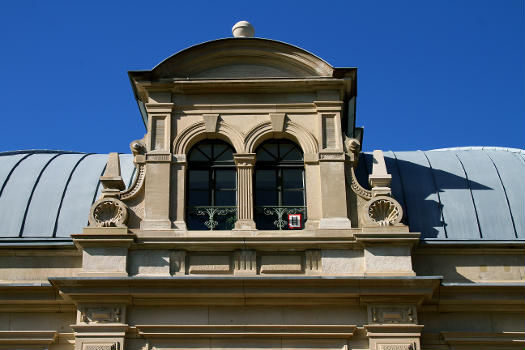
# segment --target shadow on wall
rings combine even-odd
[[[494,190],[491,188],[468,179],[463,172],[463,176],[449,172],[432,168],[424,153],[425,152],[400,152],[407,158],[413,158],[409,160],[400,159],[392,152],[384,152],[385,160],[388,171],[392,176],[392,196],[402,205],[404,213],[403,223],[409,226],[412,232],[421,232],[421,239],[480,239],[480,229],[476,217],[476,210],[472,196],[472,190]],[[371,172],[373,159],[371,154],[361,153],[356,175],[360,183],[366,188],[370,188],[368,184],[368,176]],[[451,162],[458,162],[454,154],[449,154]],[[454,225],[452,232],[447,232],[448,225]],[[442,203],[446,203],[446,209]]]

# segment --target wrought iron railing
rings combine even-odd
[[[189,230],[198,230],[200,229],[205,230],[229,230],[233,229],[237,218],[237,208],[233,206],[192,206],[187,208],[187,225]]]
[[[278,230],[299,229],[303,229],[306,218],[306,206],[257,206],[255,209],[255,220],[258,229]],[[301,214],[300,219],[296,216],[291,218],[296,222],[289,222],[290,214]]]

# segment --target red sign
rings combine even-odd
[[[302,214],[288,214],[288,227],[291,229],[301,229],[302,218]]]

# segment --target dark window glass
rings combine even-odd
[[[287,206],[303,206],[304,204],[304,193],[302,190],[298,190],[288,191],[284,190],[282,194],[282,205]]]
[[[236,174],[235,170],[231,169],[217,169],[215,172],[215,185],[216,189],[235,189],[236,187]]]
[[[282,181],[283,189],[290,188],[302,188],[304,187],[303,180],[303,170],[301,169],[282,169]]]
[[[306,219],[303,153],[297,145],[287,140],[270,140],[260,145],[256,151],[256,161],[254,177],[255,195],[255,220],[258,229],[288,229],[288,214],[302,214],[301,229]]]
[[[264,169],[257,169],[255,179],[256,177],[256,188],[259,189],[268,189],[275,190],[277,186],[277,173],[276,169],[270,169],[272,170]]]
[[[188,205],[191,206],[206,206],[210,205],[209,195],[209,191],[196,190],[192,190],[189,192]]]
[[[188,178],[189,188],[190,190],[197,189],[209,189],[210,181],[210,171],[208,170],[189,170],[188,173],[189,174]]]
[[[228,190],[220,191],[222,190],[217,190],[215,193],[215,205],[218,206],[235,206],[236,204],[236,191]]]
[[[255,200],[255,204],[259,206],[268,206],[277,205],[274,203],[278,203],[278,194],[277,190],[273,189],[274,190],[257,190],[256,193]]]
[[[189,152],[187,178],[187,205],[186,222],[189,230],[221,230],[232,229],[236,219],[236,172],[233,160],[233,150],[229,144],[219,140],[206,140],[195,145]],[[209,216],[213,211],[213,217]]]

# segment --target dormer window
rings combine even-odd
[[[236,220],[236,202],[237,190],[236,171],[233,156],[233,150],[231,146],[221,140],[205,140],[195,145],[188,154],[187,191],[187,208],[186,223],[189,230],[229,230],[233,228]]]
[[[264,230],[273,230],[302,229],[306,220],[304,165],[303,153],[299,146],[288,140],[281,139],[267,141],[259,146],[256,151],[255,178],[255,220],[257,229]]]

